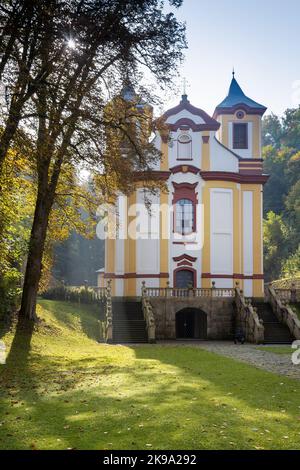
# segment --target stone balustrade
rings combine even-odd
[[[145,287],[146,291],[148,297],[171,297],[175,298],[198,297],[235,297],[235,290],[232,288],[215,288],[213,283],[213,288],[183,288],[169,287],[169,284],[166,288],[156,287]]]
[[[283,323],[287,325],[291,333],[296,339],[300,339],[300,321],[296,313],[292,309],[288,302],[291,301],[292,303],[291,297],[288,297],[285,292],[285,297],[281,295],[283,291],[290,291],[293,289],[275,289],[270,285],[266,287],[265,292],[266,296],[272,307],[273,311],[279,320]]]
[[[259,318],[255,307],[252,306],[250,299],[245,299],[243,291],[239,289],[238,284],[235,290],[236,319],[236,323],[241,325],[245,331],[245,336],[247,341],[258,344],[264,342],[264,329],[263,322]]]

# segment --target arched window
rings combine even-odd
[[[192,158],[192,140],[189,134],[185,133],[183,133],[178,136],[178,138],[177,159],[182,160],[191,160]]]
[[[192,201],[188,199],[181,199],[176,202],[175,213],[175,232],[179,233],[183,235],[191,233],[194,231],[194,205]]]

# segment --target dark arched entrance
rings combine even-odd
[[[207,338],[207,315],[202,310],[195,308],[185,308],[176,313],[176,339],[199,339],[203,340]]]

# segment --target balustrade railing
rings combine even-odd
[[[257,314],[256,308],[252,306],[250,299],[246,300],[244,296],[242,291],[236,286],[235,293],[236,316],[237,324],[241,325],[245,331],[245,336],[247,341],[258,344],[263,343],[264,339],[264,329],[263,322],[259,318]]]
[[[216,287],[208,288],[176,288],[168,287],[164,288],[158,287],[145,287],[146,291],[148,297],[170,297],[174,298],[203,297],[235,297],[235,290],[231,288],[214,288]]]
[[[267,286],[273,289],[279,299],[288,301],[292,303],[295,303],[300,302],[300,289],[295,287],[295,284],[292,284],[291,288],[278,288],[271,286],[273,285]]]
[[[300,339],[300,321],[298,317],[291,307],[288,303],[291,298],[285,297],[282,296],[282,290],[286,291],[288,289],[274,289],[271,285],[265,287],[265,292],[267,299],[270,303],[273,311],[279,320],[283,323],[287,325],[291,333],[296,339]]]
[[[154,314],[153,312],[153,308],[151,304],[147,293],[147,289],[145,286],[145,281],[143,281],[142,284],[142,306],[144,318],[146,322],[147,327],[148,341],[149,343],[153,343],[156,341],[155,320]]]
[[[95,300],[101,300],[106,298],[107,292],[106,287],[92,287],[92,288],[94,292],[94,296]]]

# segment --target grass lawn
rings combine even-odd
[[[262,371],[251,366],[192,347],[167,345],[114,346],[97,343],[99,325],[95,309],[52,301],[39,301],[38,314],[44,320],[34,332],[19,330],[13,339],[13,333],[6,333],[3,338],[10,351],[6,365],[0,365],[0,449],[6,449],[261,449],[300,449],[300,382]]]
[[[280,345],[276,346],[259,346],[255,348],[262,351],[265,351],[281,355],[289,355],[291,356],[294,350],[289,345],[287,346],[283,345]]]

